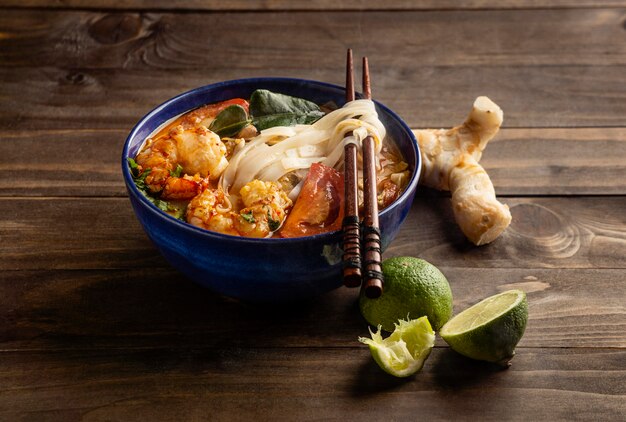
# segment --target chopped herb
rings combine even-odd
[[[256,221],[252,212],[253,211],[250,211],[246,213],[242,212],[240,214],[241,216],[246,222],[251,223],[251,224],[256,222]]]
[[[185,208],[178,207],[173,205],[168,202],[155,197],[146,184],[145,179],[152,170],[148,168],[140,172],[139,169],[139,165],[131,158],[127,159],[135,185],[142,194],[159,209],[175,217],[175,218],[183,220],[185,212]],[[178,177],[182,168],[179,164],[175,171],[172,175],[178,174],[174,177]]]
[[[131,169],[133,170],[139,167],[138,166],[138,165],[134,159],[130,157],[128,157],[127,160]]]
[[[269,209],[267,214],[268,216],[268,224],[270,231],[274,232],[275,231],[280,227],[280,221],[278,220],[273,219],[271,215]]]
[[[172,204],[168,204],[168,213],[174,217],[180,220],[184,221],[184,217],[186,213],[186,206],[176,206]]]
[[[177,164],[176,170],[170,171],[170,176],[173,177],[180,177],[180,176],[182,173],[183,167],[179,164]]]
[[[142,171],[140,167],[133,158],[127,158],[128,163],[130,168],[132,177],[138,189],[145,193],[147,192],[147,187],[145,184],[145,179],[152,169],[148,168]]]
[[[132,174],[134,178],[139,176],[139,166],[133,158],[128,157],[127,160]]]
[[[133,179],[138,189],[139,189],[148,194],[149,190],[145,183],[145,180],[149,173],[150,175],[151,169],[149,168],[145,170],[138,176],[137,177],[133,177]]]

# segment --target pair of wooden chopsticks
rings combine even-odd
[[[357,164],[357,146],[353,143],[347,143],[344,148],[345,198],[345,214],[343,222],[343,268],[344,284],[348,287],[361,287],[368,298],[377,298],[382,294],[384,281],[381,266],[381,245],[378,212],[376,178],[375,143],[373,137],[367,136],[362,142],[363,161],[364,209],[365,213],[362,230],[359,219],[357,181],[358,177]],[[352,50],[348,48],[347,57],[346,82],[346,102],[355,100],[353,63]],[[363,93],[366,99],[371,99],[371,88],[368,63],[367,57],[363,57]],[[361,229],[363,233],[364,260],[361,257]]]

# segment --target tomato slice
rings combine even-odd
[[[344,182],[343,175],[332,168],[319,163],[315,163],[311,166],[300,193],[280,232],[281,237],[289,238],[313,235],[337,230],[341,228],[344,212]]]

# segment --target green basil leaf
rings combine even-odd
[[[231,105],[220,112],[213,121],[210,126],[209,129],[217,134],[221,137],[228,137],[236,135],[239,131],[252,122],[248,117],[246,110],[242,107],[238,105]]]
[[[259,130],[263,130],[271,127],[280,126],[292,126],[298,124],[312,124],[324,115],[319,106],[311,101],[278,93],[274,93],[267,90],[260,89],[253,92],[250,98],[250,112],[254,126]]]

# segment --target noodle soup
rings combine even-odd
[[[211,231],[230,235],[259,238],[276,237],[288,238],[314,235],[340,229],[343,216],[343,151],[346,143],[355,143],[359,149],[363,138],[372,135],[376,146],[378,203],[381,210],[393,203],[406,187],[411,177],[409,167],[379,119],[373,102],[369,100],[352,101],[340,108],[324,106],[299,98],[257,89],[248,99],[236,98],[200,107],[180,115],[156,130],[148,137],[134,158],[129,160],[134,182],[146,197],[163,211],[192,225]],[[361,172],[362,161],[359,153],[358,166]],[[362,203],[362,186],[360,182],[359,196]]]
[[[249,99],[255,90],[261,88],[311,100],[317,104],[324,104],[330,100],[342,105],[346,88],[322,82],[290,78],[253,78],[220,82],[187,91],[158,105],[139,120],[129,133],[122,149],[121,170],[134,214],[149,239],[168,262],[189,279],[220,294],[249,302],[278,302],[308,299],[341,286],[342,234],[340,230],[308,236],[287,238],[276,232],[270,238],[255,238],[230,235],[203,229],[185,222],[185,209],[178,212],[182,219],[178,219],[161,210],[172,206],[173,200],[163,200],[160,195],[146,194],[145,178],[140,180],[147,170],[140,174],[138,170],[129,168],[129,158],[135,159],[147,145],[147,138],[155,138],[159,131],[188,111],[235,98]],[[408,165],[410,175],[408,184],[397,199],[379,213],[379,225],[381,233],[381,248],[384,252],[398,234],[411,208],[421,168],[419,148],[412,131],[399,116],[383,104],[374,101],[378,115],[386,130],[385,141],[390,137]],[[220,177],[208,181],[213,187],[218,186]],[[331,111],[321,107],[326,115]],[[177,173],[177,166],[173,166],[172,172]],[[295,213],[293,207],[287,215]]]

